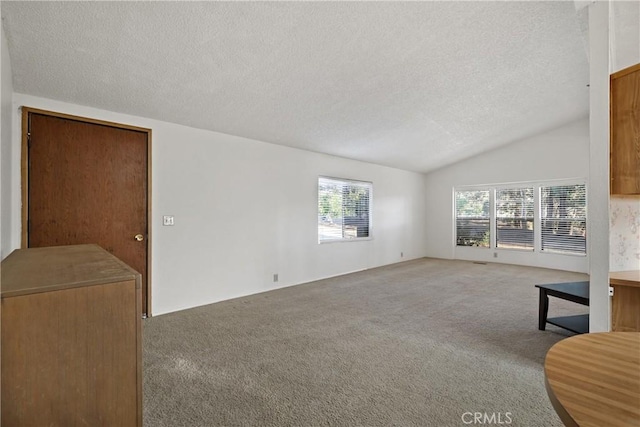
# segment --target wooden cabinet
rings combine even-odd
[[[610,88],[610,126],[611,130],[610,143],[610,194],[640,194],[640,63],[611,75]]]
[[[77,245],[16,250],[2,262],[1,357],[1,419],[4,426],[142,426],[141,291],[141,275],[96,245]]]
[[[610,272],[610,285],[614,288],[614,293],[612,299],[612,312],[611,327],[612,331],[623,332],[640,332],[640,270],[632,271]]]

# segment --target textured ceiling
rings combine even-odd
[[[585,14],[578,14],[572,1],[542,2],[131,2],[2,2],[2,16],[12,60],[14,89],[19,92],[251,138],[416,171],[425,172],[527,136],[541,132],[588,115],[588,65],[582,34]]]

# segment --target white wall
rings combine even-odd
[[[636,1],[611,1],[609,4],[609,16],[610,28],[609,32],[610,42],[610,50],[609,54],[610,64],[610,70],[612,73],[636,64],[640,63],[640,2]]]
[[[459,186],[496,184],[531,181],[545,181],[563,179],[586,179],[589,171],[589,125],[587,119],[583,119],[546,133],[535,136],[483,154],[427,174],[427,249],[427,256],[448,259],[461,259],[507,263],[562,269],[581,272],[588,272],[588,257],[542,253],[535,253],[502,249],[468,248],[457,248],[454,241],[455,232],[453,206],[453,189]],[[495,251],[499,254],[497,259],[492,256]]]
[[[0,95],[1,103],[0,146],[0,255],[0,259],[4,258],[11,252],[11,223],[12,205],[11,188],[12,146],[11,142],[12,128],[11,104],[13,91],[11,66],[7,42],[3,27],[0,32],[1,54],[0,64],[1,90]]]
[[[591,258],[589,273],[590,277],[590,332],[608,331],[610,315],[608,291],[609,258],[610,254],[609,247],[609,6],[608,2],[596,2],[589,6],[590,73],[590,145],[589,192],[588,214],[591,219],[588,230],[588,241]]]
[[[20,105],[145,127],[153,129],[152,156],[152,257],[152,313],[156,315],[226,299],[424,256],[425,252],[424,219],[424,175],[265,143],[148,119],[94,109],[16,93],[13,99],[13,148],[20,146]],[[319,245],[317,241],[317,179],[319,175],[373,181],[373,240]],[[176,226],[164,227],[161,223],[162,215],[175,215]],[[20,230],[17,224],[13,228],[12,246],[19,246]],[[273,273],[279,273],[279,283],[273,283]],[[13,213],[19,218],[19,199]],[[12,176],[19,184],[19,170]]]

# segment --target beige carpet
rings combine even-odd
[[[421,259],[151,318],[144,322],[144,423],[145,427],[222,426],[465,426],[462,417],[465,412],[480,412],[510,420],[512,426],[562,426],[548,400],[543,383],[543,360],[548,348],[571,333],[552,327],[544,332],[537,330],[538,293],[533,284],[587,279],[585,275],[537,268],[429,259]],[[586,307],[551,298],[550,315],[586,313]]]

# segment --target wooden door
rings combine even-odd
[[[149,230],[148,223],[149,201],[148,193],[149,143],[149,130],[117,125],[25,109],[24,113],[27,129],[27,156],[26,233],[22,246],[37,247],[96,243],[142,274],[142,302],[143,314],[149,314],[148,272],[149,260],[148,254]]]

